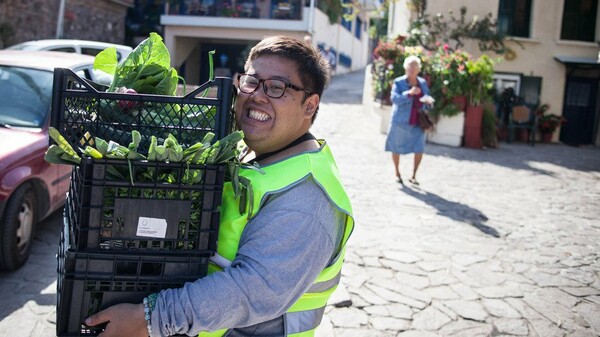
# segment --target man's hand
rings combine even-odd
[[[91,316],[85,320],[85,324],[89,326],[95,326],[104,323],[108,323],[104,332],[98,335],[100,337],[116,337],[120,336],[127,337],[148,337],[147,323],[145,319],[144,306],[143,304],[119,304],[101,311]]]

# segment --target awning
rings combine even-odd
[[[600,58],[581,57],[575,56],[555,56],[554,59],[564,64],[575,68],[592,69],[600,68]]]

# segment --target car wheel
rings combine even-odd
[[[32,243],[35,233],[36,222],[37,218],[35,196],[32,188],[26,184],[17,189],[7,203],[2,224],[0,224],[1,236],[0,270],[12,271],[17,269],[25,263],[29,257],[31,250]]]

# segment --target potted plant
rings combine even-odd
[[[468,106],[466,111],[465,124],[465,146],[472,148],[482,148],[481,138],[481,134],[483,111],[483,104],[491,102],[492,97],[491,92],[493,88],[493,74],[494,72],[492,60],[487,55],[483,55],[475,60],[468,60],[467,67],[469,78],[466,88],[468,96]]]
[[[434,109],[430,110],[430,115],[434,118],[435,124],[433,131],[427,133],[427,140],[433,143],[457,147],[461,146],[464,130],[464,111],[461,111],[456,105],[451,102],[446,102],[446,105],[434,105]]]
[[[554,131],[562,124],[566,123],[566,119],[564,117],[553,114],[544,114],[539,117],[538,122],[538,128],[541,134],[542,141],[547,143],[551,141]]]
[[[437,52],[431,56],[431,71],[433,75],[433,85],[437,85],[442,95],[458,107],[460,111],[465,111],[467,102],[466,94],[466,86],[469,79],[467,64],[471,57],[468,53],[459,50],[455,51],[450,51],[447,44],[442,45],[444,46],[438,48]]]

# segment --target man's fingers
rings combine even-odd
[[[110,308],[103,310],[89,317],[85,320],[85,324],[89,326],[95,326],[110,321],[110,318],[108,312]]]

